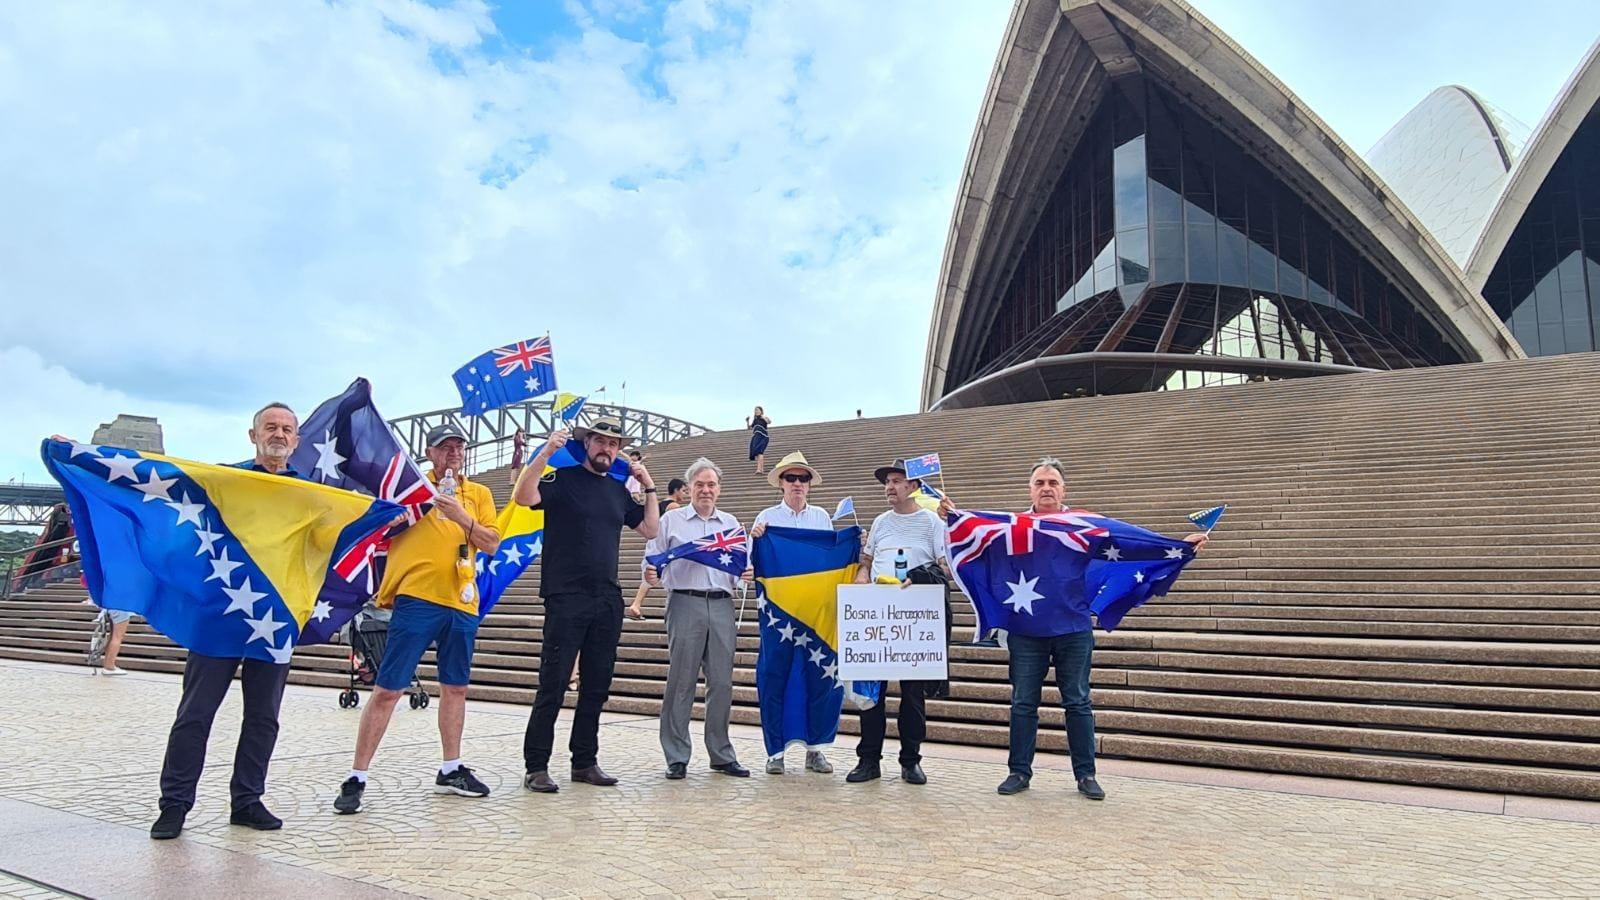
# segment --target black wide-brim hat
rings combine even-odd
[[[886,482],[887,476],[892,473],[897,472],[904,476],[907,474],[906,464],[904,459],[897,459],[890,465],[879,467],[874,472],[874,476],[881,484]]]

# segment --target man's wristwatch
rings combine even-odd
[[[654,487],[643,488],[643,493],[657,493],[657,489]]]

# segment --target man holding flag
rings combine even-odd
[[[1154,594],[1163,594],[1208,539],[1206,534],[1192,534],[1179,541],[1082,510],[1065,508],[1065,469],[1059,461],[1047,456],[1030,469],[1030,509],[1022,514],[960,512],[947,495],[939,507],[949,523],[950,559],[954,575],[978,613],[979,637],[996,628],[1006,631],[1011,689],[1009,775],[996,789],[1005,796],[1029,789],[1037,740],[1038,712],[1044,678],[1053,663],[1065,713],[1068,745],[1078,791],[1091,800],[1103,800],[1106,794],[1095,778],[1094,731],[1090,676],[1096,617],[1101,628],[1113,629],[1124,613]]]
[[[460,759],[467,687],[479,618],[474,556],[478,550],[493,555],[500,541],[493,498],[487,487],[465,478],[466,437],[458,427],[448,422],[434,427],[427,435],[428,457],[434,468],[426,475],[437,493],[430,511],[392,541],[379,597],[380,604],[393,606],[387,645],[370,702],[362,712],[352,769],[333,804],[338,814],[360,813],[370,765],[387,728],[396,702],[410,683],[429,645],[437,645],[437,676],[441,695],[438,719],[443,761],[435,779],[435,793],[472,797],[487,797],[489,790]]]
[[[660,724],[660,740],[666,761],[666,779],[685,779],[692,750],[689,729],[697,682],[703,670],[706,683],[704,739],[712,770],[733,777],[749,777],[749,770],[738,762],[729,735],[737,623],[733,601],[748,561],[748,539],[735,517],[718,509],[721,469],[703,456],[685,471],[692,504],[665,513],[652,546],[666,549],[643,560],[644,577],[650,585],[666,587],[668,595],[665,615],[669,660]]]
[[[601,770],[597,760],[599,715],[609,695],[622,628],[623,604],[618,576],[620,532],[625,525],[649,540],[658,534],[659,516],[653,480],[643,464],[630,467],[648,502],[635,503],[611,471],[629,438],[615,420],[599,419],[574,431],[584,459],[541,476],[551,458],[567,452],[568,432],[555,430],[513,488],[513,502],[545,512],[545,528],[540,591],[546,608],[538,688],[524,740],[525,788],[536,793],[556,793],[560,788],[547,773],[554,742],[554,728],[575,661],[581,657],[580,690],[570,738],[573,780],[597,786],[614,786],[618,780]]]

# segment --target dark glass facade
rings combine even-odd
[[[1517,225],[1482,290],[1485,299],[1506,324],[1529,356],[1551,355],[1600,349],[1600,110],[1592,110],[1570,140]]]
[[[955,358],[945,393],[1033,358],[1095,352],[1161,354],[1162,362],[1151,365],[1085,367],[1077,376],[1067,369],[1043,376],[1050,396],[1193,387],[1275,376],[1269,363],[1250,370],[1230,360],[1283,361],[1283,374],[1315,374],[1318,366],[1393,369],[1461,361],[1460,350],[1418,311],[1420,307],[1270,171],[1194,110],[1153,83],[1137,82],[1111,91],[1094,114],[998,297],[972,297],[970,326],[987,330]],[[1170,354],[1195,357],[1194,367],[1172,362]],[[1126,378],[1107,373],[1127,368]]]

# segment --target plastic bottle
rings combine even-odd
[[[896,580],[903,583],[908,579],[908,564],[906,554],[904,548],[899,548],[896,552],[894,567],[894,572]]]

